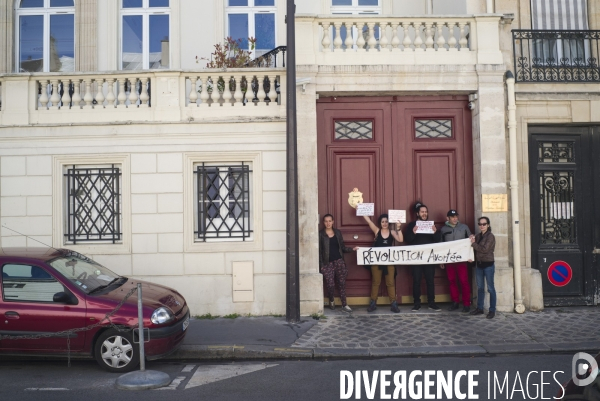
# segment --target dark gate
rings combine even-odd
[[[597,128],[586,126],[529,126],[529,161],[530,167],[532,262],[533,267],[539,269],[542,275],[544,302],[546,306],[574,305],[597,305],[598,283],[598,256],[595,252],[600,247],[599,214],[595,200],[599,198],[600,170],[600,151]]]

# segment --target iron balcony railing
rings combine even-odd
[[[513,44],[514,68],[516,72],[516,82],[525,83],[575,83],[600,82],[600,68],[598,64],[600,52],[600,31],[586,30],[582,31],[568,30],[513,30]]]
[[[279,46],[258,57],[245,65],[246,67],[267,68],[272,68],[285,67],[287,46]]]

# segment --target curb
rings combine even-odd
[[[527,344],[493,345],[470,345],[447,347],[440,346],[424,347],[367,348],[311,348],[271,347],[252,345],[233,345],[211,346],[183,345],[173,354],[163,360],[203,360],[207,361],[222,360],[261,360],[284,359],[302,360],[349,359],[363,359],[393,357],[436,357],[459,356],[489,355],[532,354],[550,354],[555,353],[578,352],[598,353],[600,349],[600,341],[577,344],[563,343],[553,343],[545,344],[541,343]]]

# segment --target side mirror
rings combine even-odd
[[[77,298],[73,295],[69,293],[65,292],[59,292],[53,295],[53,302],[58,303],[60,303],[72,305],[76,305],[79,303],[78,302]]]

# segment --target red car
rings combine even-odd
[[[68,351],[73,355],[93,357],[103,367],[112,372],[127,372],[139,365],[139,349],[133,338],[133,329],[138,327],[137,290],[132,294],[108,321],[104,319],[107,313],[113,311],[128,293],[142,283],[144,329],[149,327],[150,337],[145,344],[145,359],[152,360],[171,354],[183,341],[189,322],[189,310],[185,300],[178,292],[168,287],[120,276],[85,256],[67,249],[23,248],[0,248],[1,293],[0,304],[0,355],[66,355]],[[43,336],[89,326],[101,324],[88,330],[64,333],[59,336]]]

